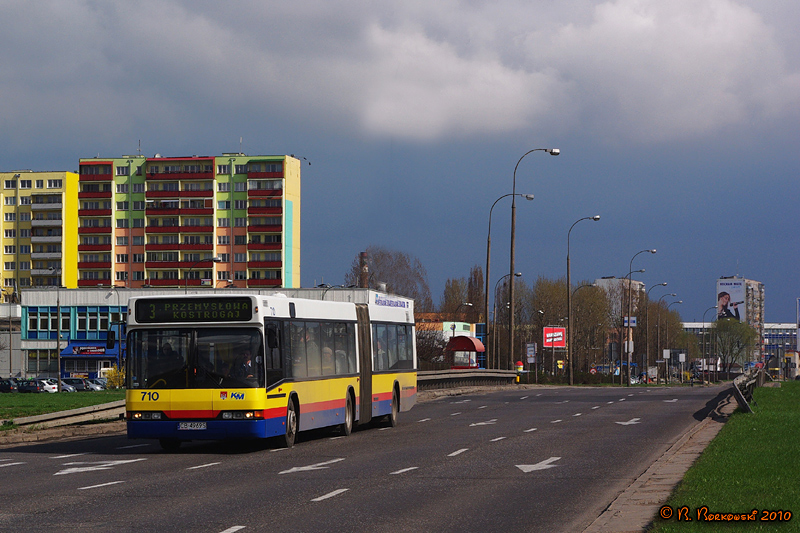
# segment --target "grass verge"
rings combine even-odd
[[[104,391],[51,394],[51,393],[21,393],[0,394],[0,420],[6,420],[67,410],[101,404],[124,399],[125,395],[125,390],[110,390]]]
[[[710,531],[800,531],[800,462],[797,457],[800,450],[800,381],[782,383],[780,388],[758,388],[754,394],[753,415],[737,411],[690,469],[666,504],[673,511],[670,519],[656,518],[652,531],[660,533],[675,532]],[[756,510],[756,520],[733,520],[735,514],[749,514]],[[762,520],[786,515],[791,512],[789,521]],[[723,514],[721,520],[707,521],[709,515]],[[698,509],[704,519],[698,519]]]

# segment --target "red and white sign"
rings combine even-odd
[[[566,347],[566,329],[561,327],[543,327],[543,347],[557,348],[560,347]]]

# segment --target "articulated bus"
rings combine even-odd
[[[399,412],[409,410],[416,401],[416,357],[413,300],[364,289],[347,290],[349,301],[328,301],[288,296],[284,293],[248,294],[179,295],[130,298],[128,308],[126,379],[126,413],[128,438],[158,439],[163,449],[176,450],[183,441],[276,437],[282,446],[293,447],[297,432],[336,425],[344,435],[349,435],[354,425],[381,419],[392,426],[396,425]]]

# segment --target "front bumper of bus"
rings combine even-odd
[[[285,434],[285,422],[283,418],[274,418],[270,419],[246,420],[223,420],[219,419],[207,420],[127,420],[128,439],[157,439],[166,438],[182,440],[205,440],[267,438]]]

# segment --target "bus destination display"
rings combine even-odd
[[[184,299],[180,298],[166,299],[144,299],[136,301],[135,312],[136,321],[140,323],[208,322],[239,322],[252,320],[253,314],[251,298],[241,297],[220,298],[198,298]]]

